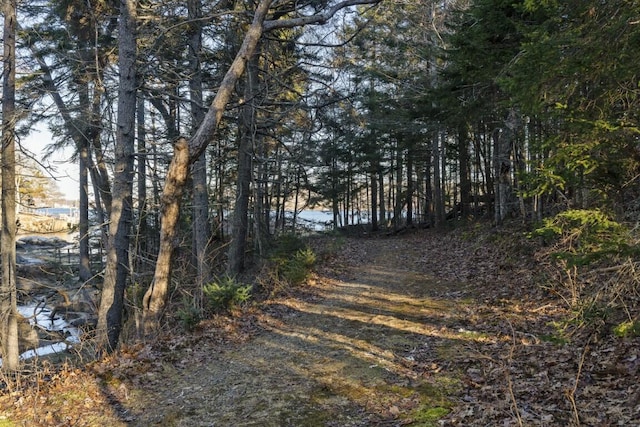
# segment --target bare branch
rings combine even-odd
[[[383,0],[344,0],[323,12],[308,16],[304,16],[296,18],[279,20],[269,20],[264,22],[263,29],[265,32],[280,28],[292,28],[307,25],[321,25],[326,23],[330,19],[339,11],[347,7],[358,5],[372,4],[376,4]]]
[[[201,124],[189,141],[190,162],[193,162],[204,152],[220,122],[226,106],[235,88],[235,84],[243,73],[247,62],[254,53],[260,39],[263,33],[263,23],[271,5],[273,0],[262,0],[257,7],[251,24],[247,31],[242,44],[233,62],[227,71],[213,100]]]

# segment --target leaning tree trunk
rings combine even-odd
[[[185,142],[176,144],[175,154],[171,161],[167,174],[162,199],[170,203],[175,201],[175,206],[170,209],[163,208],[163,212],[166,210],[172,214],[165,214],[161,221],[161,243],[158,255],[158,260],[151,286],[146,291],[143,301],[143,324],[146,336],[153,333],[158,327],[161,314],[164,307],[170,279],[170,266],[174,242],[169,240],[174,233],[177,226],[180,198],[184,190],[189,164],[198,159],[209,143],[221,120],[225,108],[234,91],[236,82],[243,73],[248,59],[253,55],[262,33],[263,23],[272,0],[262,0],[256,10],[253,21],[233,62],[226,74],[215,97],[203,121],[193,137],[187,143],[186,156],[181,154],[179,149]]]
[[[16,264],[15,240],[16,232],[15,130],[17,115],[15,109],[15,84],[16,64],[15,59],[16,13],[16,2],[12,0],[5,0],[3,4],[4,26],[4,43],[2,113],[2,209],[1,253],[2,275],[2,282],[0,286],[0,335],[2,354],[2,369],[9,372],[15,372],[19,367],[18,327],[17,319]]]
[[[171,258],[175,242],[180,209],[180,203],[187,180],[189,168],[189,156],[188,141],[184,138],[180,138],[174,146],[174,154],[168,170],[163,193],[160,200],[161,210],[161,223],[159,251],[153,281],[143,297],[143,324],[146,334],[151,334],[157,327],[157,322],[162,311],[168,290],[171,270]]]
[[[135,136],[136,80],[136,0],[122,0],[119,27],[119,58],[120,84],[118,104],[114,176],[107,250],[107,261],[100,305],[98,312],[97,339],[99,351],[112,352],[117,346],[122,328],[124,293],[128,276],[130,231],[132,214],[133,168]]]
[[[79,121],[73,117],[73,110],[66,104],[59,91],[49,67],[39,52],[32,50],[33,55],[39,65],[43,84],[52,98],[65,124],[67,130],[76,144],[80,159],[79,166],[79,201],[80,263],[79,280],[86,281],[91,275],[89,257],[88,214],[89,205],[88,198],[88,182],[85,175],[89,171],[94,191],[96,215],[103,232],[103,237],[106,237],[105,218],[110,215],[111,203],[111,191],[107,167],[103,157],[100,141],[100,132],[102,128],[102,118],[101,113],[103,88],[101,75],[77,72],[88,79],[76,76],[82,83],[78,91],[81,107],[82,117]],[[89,99],[89,84],[93,84],[93,98]],[[83,64],[85,69],[96,68],[96,64]],[[106,62],[105,58],[98,58],[98,64]],[[92,154],[96,156],[96,161],[92,159]],[[104,70],[103,65],[97,69]],[[82,124],[80,129],[78,121]]]
[[[236,83],[244,71],[247,61],[251,58],[264,31],[268,31],[277,28],[291,28],[303,25],[324,23],[339,10],[352,5],[376,2],[378,0],[346,0],[330,8],[324,13],[285,20],[264,21],[273,0],[261,0],[256,8],[252,22],[246,34],[242,44],[233,62],[227,71],[201,125],[193,136],[188,142],[188,164],[192,163],[198,159],[206,149],[219,125],[226,106],[234,91]],[[158,261],[152,284],[145,294],[143,302],[143,320],[146,334],[156,330],[165,303],[170,277],[166,272],[168,267],[161,265]],[[163,192],[163,198],[170,200],[179,200],[186,184],[181,179],[183,156],[172,157]],[[163,218],[161,225],[161,236],[164,232],[168,235],[176,228],[178,217],[173,215]],[[170,263],[173,250],[173,244],[167,244],[160,247],[158,257],[166,263]]]

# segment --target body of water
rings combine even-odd
[[[46,306],[35,303],[24,305],[18,305],[18,312],[29,321],[29,322],[36,330],[40,329],[62,336],[61,340],[40,346],[34,349],[27,350],[20,354],[20,360],[26,360],[38,356],[43,356],[60,353],[66,351],[72,346],[80,342],[81,330],[71,325],[59,316],[52,316],[52,310]],[[2,360],[0,357],[0,366],[2,366]]]
[[[69,207],[49,207],[47,208],[41,208],[35,209],[35,213],[37,214],[56,217],[62,217],[62,216],[74,218],[79,216],[79,212],[77,208]]]

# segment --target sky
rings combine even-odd
[[[31,132],[29,136],[21,140],[20,144],[35,155],[35,159],[39,161],[45,166],[50,165],[46,169],[46,173],[54,178],[59,189],[65,195],[65,199],[78,200],[78,165],[67,161],[71,154],[71,149],[66,149],[53,155],[46,161],[42,160],[45,147],[53,141],[52,136],[46,128],[42,127],[36,127]]]

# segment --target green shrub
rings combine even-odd
[[[275,244],[270,254],[270,258],[275,259],[285,259],[290,257],[298,251],[306,249],[307,246],[303,239],[292,233],[288,233],[279,235],[275,242]]]
[[[297,251],[294,256],[284,262],[284,263],[281,267],[281,273],[283,278],[293,285],[299,285],[305,282],[308,278],[316,261],[315,253],[311,249],[308,248]]]
[[[181,325],[185,330],[189,331],[193,330],[198,323],[202,320],[202,311],[196,306],[195,301],[191,298],[184,296],[182,302],[182,306],[177,310],[176,314],[179,320]]]
[[[587,326],[593,329],[600,329],[612,315],[612,309],[595,296],[584,295],[580,299],[578,303],[574,305],[571,315],[572,315],[568,320],[569,323],[578,328],[582,328]]]
[[[317,259],[316,255],[312,249],[308,247],[304,241],[299,237],[293,234],[284,234],[278,238],[275,246],[271,252],[269,260],[273,266],[272,270],[275,281],[283,281],[287,284],[292,285],[299,285],[305,282],[311,273]]]
[[[640,321],[627,321],[619,324],[614,327],[613,330],[614,335],[621,338],[628,337],[636,337],[640,336]]]
[[[209,308],[216,312],[230,310],[248,301],[251,296],[251,285],[245,285],[236,281],[233,277],[224,277],[216,281],[208,284],[204,286],[203,291]]]
[[[637,326],[633,323],[621,322],[621,316],[629,317],[628,313],[630,308],[634,307],[640,277],[637,273],[638,246],[635,242],[633,232],[600,210],[568,210],[548,219],[530,235],[542,238],[545,243],[552,245],[547,255],[556,261],[549,270],[554,278],[550,286],[567,304],[571,308],[570,315],[566,322],[566,332],[586,328],[599,332],[604,331],[604,326],[611,322],[618,325],[612,330],[616,336],[627,336],[635,334]]]
[[[546,244],[555,239],[559,245],[559,250],[553,255],[559,259],[566,260],[569,267],[587,265],[593,261],[629,253],[632,249],[628,243],[628,232],[626,228],[613,220],[601,210],[568,210],[544,221],[543,225],[534,231],[531,236],[542,237]]]

